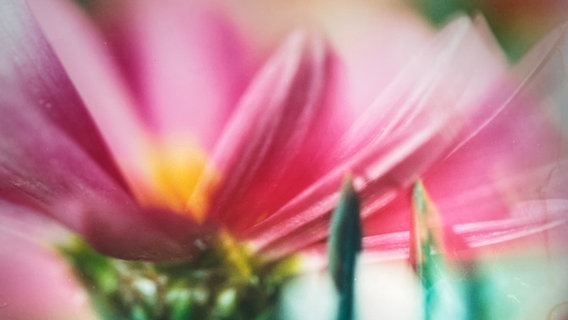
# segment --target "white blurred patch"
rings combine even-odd
[[[394,262],[390,261],[368,265],[359,262],[356,281],[356,309],[357,319],[362,320],[391,319],[403,320],[408,319],[420,319],[422,315],[422,296],[418,282],[411,268],[405,263],[401,261]],[[334,319],[337,308],[337,299],[331,279],[324,271],[313,271],[297,277],[291,281],[285,286],[281,302],[281,309],[282,319],[306,319],[323,320]]]

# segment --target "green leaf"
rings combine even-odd
[[[348,320],[353,318],[354,300],[354,283],[356,263],[356,259],[362,247],[361,241],[362,235],[360,217],[360,201],[352,185],[351,177],[347,177],[344,182],[340,201],[331,218],[330,235],[328,241],[328,267],[339,296],[338,314],[337,320]]]
[[[421,181],[414,185],[412,196],[413,212],[413,227],[411,231],[412,244],[411,248],[411,259],[414,268],[424,288],[429,289],[433,284],[436,279],[439,269],[444,267],[445,262],[442,255],[433,253],[443,251],[439,217],[436,209],[427,194]]]
[[[429,197],[422,182],[418,181],[414,186],[412,194],[413,218],[413,226],[411,230],[411,236],[410,259],[414,269],[422,285],[424,302],[424,319],[464,319],[465,314],[463,289],[456,276],[453,265],[446,259],[440,217],[435,206]]]
[[[110,258],[100,254],[79,239],[59,250],[70,263],[90,294],[91,300],[101,319],[107,320],[186,319],[246,319],[269,318],[273,316],[282,284],[297,271],[298,266],[297,257],[291,256],[276,260],[252,254],[247,248],[224,232],[216,235],[218,241],[212,241],[210,247],[192,260],[173,263],[156,263],[141,261],[130,261]]]

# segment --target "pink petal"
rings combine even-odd
[[[461,138],[468,137],[465,144],[458,143],[459,148],[454,150],[449,157],[438,162],[421,177],[427,187],[443,218],[443,224],[450,225],[484,220],[507,219],[513,214],[510,206],[520,200],[539,199],[543,197],[567,197],[566,191],[559,185],[565,185],[567,175],[565,142],[551,123],[542,105],[527,103],[527,97],[519,96],[513,100],[506,99],[506,105],[500,108],[499,103],[489,103],[487,108],[499,106],[493,109],[501,112],[491,115],[490,121],[480,130],[476,130],[473,138],[467,130]],[[401,194],[399,199],[389,206],[381,209],[366,221],[367,234],[375,234],[406,229],[409,223],[411,209],[405,194]]]
[[[559,128],[566,134],[566,122],[568,118],[568,114],[566,106],[568,102],[568,94],[566,88],[568,81],[567,71],[568,69],[566,62],[568,49],[568,23],[552,32],[530,51],[515,68],[514,71],[519,80],[525,83],[523,90],[533,98],[548,106],[552,119]]]
[[[0,218],[0,281],[0,319],[24,320],[49,319],[97,319],[90,306],[87,292],[82,288],[70,269],[56,252],[49,244],[50,236],[46,234],[46,230],[60,231],[46,221],[33,216],[25,209],[0,200],[1,213]]]
[[[0,122],[0,197],[17,201],[51,216],[83,235],[96,247],[108,254],[127,258],[168,259],[192,254],[191,242],[196,235],[196,227],[191,221],[170,212],[141,211],[130,196],[110,177],[69,137],[41,114],[36,112],[32,108],[36,102],[26,97],[16,88],[1,86],[3,94],[0,98],[0,113],[4,115]]]
[[[435,116],[457,107],[465,115],[470,115],[472,108],[478,108],[481,99],[488,95],[487,90],[497,83],[505,73],[506,67],[505,58],[496,49],[495,44],[490,42],[485,34],[480,34],[478,27],[464,16],[452,22],[440,33],[436,39],[423,49],[418,51],[413,58],[391,81],[384,89],[376,91],[378,95],[371,105],[356,119],[343,139],[344,148],[354,153],[372,143],[381,143],[390,136],[395,135],[397,131],[410,131],[417,121],[421,121],[424,117]]]
[[[108,159],[108,152],[92,148],[103,145],[92,123],[71,84],[36,27],[22,2],[2,2],[0,35],[5,45],[1,47],[0,92],[0,196],[33,208],[58,220],[83,235],[97,248],[107,253],[121,257],[157,259],[170,259],[191,254],[195,248],[190,244],[196,235],[196,227],[191,221],[169,212],[141,211],[134,202]]]
[[[366,1],[337,1],[332,5],[325,3],[323,8],[315,9],[313,13],[326,30],[332,47],[337,51],[337,55],[344,65],[343,84],[349,111],[354,115],[359,115],[371,106],[376,98],[378,93],[390,86],[393,80],[414,56],[417,50],[426,46],[434,38],[433,30],[418,16],[396,3],[370,3]]]
[[[225,0],[220,2],[230,7],[231,12],[239,22],[239,26],[245,30],[255,42],[255,47],[272,48],[288,33],[299,26],[317,25],[326,35],[333,49],[341,61],[342,66],[341,77],[342,87],[335,90],[340,90],[344,96],[343,106],[350,113],[357,114],[368,107],[376,96],[377,92],[387,85],[391,80],[414,54],[416,49],[424,45],[432,38],[433,29],[415,13],[410,11],[408,7],[396,2],[372,1],[311,1],[307,3],[299,1],[260,0],[242,1]]]
[[[81,10],[68,1],[62,0],[43,1],[39,0],[28,0],[29,5],[48,41],[72,81],[92,118],[104,139],[127,182],[132,191],[137,193],[140,185],[142,166],[149,138],[145,127],[139,114],[136,113],[135,102],[124,80],[107,44]]]
[[[247,82],[251,67],[255,63],[236,33],[235,28],[220,7],[211,2],[167,0],[163,1],[147,0],[141,1],[104,2],[99,8],[101,15],[99,22],[102,31],[121,67],[121,71],[129,83],[139,105],[138,111],[142,113],[149,124],[160,134],[167,138],[193,140],[206,149],[212,147]]]
[[[544,250],[559,250],[563,253],[567,249],[566,245],[568,226],[568,220],[566,214],[568,203],[567,199],[545,199],[541,200],[527,201],[518,203],[510,208],[511,217],[504,219],[485,220],[442,226],[446,250],[446,254],[455,259],[461,260],[474,259],[482,252],[494,252],[498,250],[506,250],[510,251],[514,249],[543,251]],[[409,232],[404,230],[399,232],[371,235],[364,237],[364,246],[371,252],[379,253],[382,258],[391,259],[407,258],[409,250]]]
[[[325,237],[329,213],[336,204],[340,182],[347,172],[353,172],[355,187],[364,199],[364,216],[368,215],[383,207],[418,177],[451,146],[467,116],[478,107],[476,96],[484,92],[485,87],[498,79],[504,70],[503,61],[492,56],[476,33],[475,28],[468,20],[462,19],[452,24],[433,43],[420,53],[380,95],[375,105],[363,114],[341,141],[343,145],[338,150],[350,156],[325,177],[315,183],[269,218],[250,229],[248,234],[258,247],[279,254],[295,250]],[[453,70],[477,65],[476,62],[490,62],[487,69],[478,68],[477,72],[456,75]],[[381,129],[387,132],[383,136]]]
[[[563,68],[557,59],[550,59],[550,53],[557,51],[558,34],[555,41],[545,40],[545,48],[538,48],[529,58],[532,63],[528,67],[525,62],[520,66],[526,70],[525,77],[520,86],[511,88],[511,79],[504,79],[505,84],[494,88],[494,92],[469,119],[455,146],[443,160],[438,162],[423,175],[423,179],[447,226],[485,220],[510,219],[519,214],[514,208],[519,201],[555,198],[564,199],[568,197],[566,183],[568,176],[566,141],[550,118],[550,107],[545,105],[551,101],[551,94],[545,94],[541,88],[544,82],[547,92],[565,81],[557,78],[558,69]],[[372,235],[407,229],[409,222],[410,204],[403,194],[389,206],[380,210],[366,221],[367,234]]]
[[[481,221],[445,227],[442,231],[447,249],[446,255],[453,259],[462,260],[475,259],[481,252],[493,252],[497,250],[511,250],[515,248],[521,248],[527,250],[540,250],[544,248],[566,250],[566,233],[568,229],[568,220],[563,216],[568,204],[565,200],[551,200],[520,204],[517,210],[526,214],[530,212],[527,217],[518,217],[500,220]],[[363,240],[364,254],[363,258],[365,263],[372,262],[390,260],[409,259],[410,231],[398,231],[394,232],[365,236]],[[327,264],[325,253],[326,242],[319,242],[305,249],[310,258],[306,268],[324,269]],[[550,208],[546,212],[541,209],[546,207]]]
[[[274,211],[326,172],[332,163],[327,156],[327,150],[333,143],[341,127],[340,116],[336,110],[329,108],[327,91],[333,91],[333,62],[325,45],[319,35],[297,32],[292,34],[259,73],[243,97],[224,131],[215,149],[212,163],[226,176],[214,201],[213,216],[229,227],[233,232],[238,233]]]
[[[122,184],[122,180],[91,118],[46,41],[41,34],[25,3],[21,1],[5,1],[1,4],[0,17],[0,35],[2,42],[0,49],[0,75],[2,87],[9,83],[13,84],[35,102],[27,108],[40,114],[70,137],[86,152],[110,175]],[[10,121],[3,114],[2,121]]]
[[[437,191],[431,191],[439,201],[453,204],[453,208],[448,208],[447,223],[451,224],[457,220],[462,221],[473,218],[486,219],[510,216],[509,207],[519,201],[555,197],[564,198],[568,197],[568,191],[561,189],[558,184],[567,185],[562,181],[568,181],[568,171],[566,165],[568,155],[567,142],[555,125],[551,116],[554,108],[565,108],[565,104],[558,106],[550,105],[552,95],[541,90],[543,83],[550,84],[545,89],[552,91],[567,80],[553,79],[562,66],[556,59],[534,60],[529,56],[530,62],[535,62],[530,68],[531,72],[527,74],[518,88],[501,91],[512,91],[512,95],[506,98],[499,97],[499,93],[494,94],[498,98],[490,101],[474,116],[459,144],[450,155],[425,177]],[[462,205],[464,210],[469,203],[473,208],[474,204],[487,206],[487,211],[474,214],[461,214],[456,205]],[[547,44],[549,52],[557,52],[556,45]],[[450,190],[457,196],[448,201]],[[529,61],[525,61],[519,66],[524,69]]]

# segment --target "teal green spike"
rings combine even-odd
[[[339,320],[350,320],[354,318],[354,282],[355,276],[356,260],[362,246],[361,241],[362,235],[360,219],[360,200],[353,188],[351,178],[347,177],[343,184],[341,197],[338,205],[332,215],[330,230],[330,235],[328,241],[328,255],[329,271],[332,277],[333,282],[338,292],[339,300],[337,318]]]
[[[424,319],[464,319],[463,291],[458,282],[453,267],[444,255],[443,241],[440,218],[436,208],[430,199],[421,181],[418,181],[414,186],[412,194],[413,216],[413,226],[411,230],[411,236],[410,259],[417,275],[422,284],[424,299]]]
[[[418,181],[413,188],[412,198],[413,210],[414,210],[412,235],[411,258],[415,270],[424,287],[427,289],[431,287],[436,275],[436,270],[440,268],[443,263],[443,256],[434,254],[435,251],[441,251],[439,240],[441,239],[440,235],[436,233],[436,228],[439,227],[439,219],[436,210],[433,206],[427,195],[422,182]]]

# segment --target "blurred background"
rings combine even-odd
[[[555,28],[568,21],[568,0],[401,0],[359,0],[353,2],[363,2],[372,7],[381,7],[387,3],[387,6],[406,7],[404,10],[414,11],[428,20],[436,27],[441,27],[454,17],[464,13],[473,17],[481,15],[486,19],[492,31],[509,58],[511,62],[516,62],[541,38]],[[220,2],[236,11],[243,10],[250,10],[272,14],[260,14],[265,16],[275,18],[274,12],[288,20],[294,20],[294,17],[288,16],[291,10],[292,15],[297,14],[309,7],[325,8],[336,5],[343,1],[311,0],[299,1],[267,0],[263,1],[253,0],[227,0]],[[106,4],[109,0],[73,0],[80,4],[89,11],[101,3]]]
[[[568,15],[568,0],[563,0],[406,0],[409,4],[430,20],[434,25],[441,26],[450,18],[456,14],[465,12],[473,16],[481,13],[488,22],[493,32],[511,61],[517,61],[540,38],[565,21]]]

